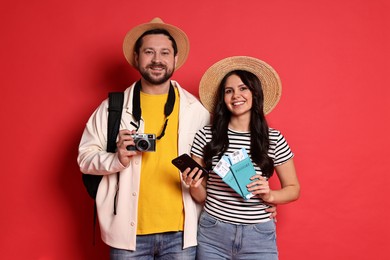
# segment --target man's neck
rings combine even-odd
[[[156,85],[148,82],[143,79],[141,79],[141,83],[142,87],[141,91],[148,94],[155,95],[164,94],[168,93],[168,92],[170,85],[170,80],[167,81],[161,84]]]

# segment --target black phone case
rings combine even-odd
[[[205,169],[194,160],[187,154],[183,154],[172,160],[172,164],[176,166],[181,172],[185,171],[188,168],[193,169],[197,166],[199,170],[202,170],[202,174],[201,177],[203,177],[209,172]]]

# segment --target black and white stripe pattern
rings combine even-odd
[[[238,224],[251,224],[263,222],[269,220],[270,213],[264,212],[268,206],[259,198],[252,198],[246,201],[223,181],[217,174],[211,172],[207,181],[207,196],[205,206],[205,210],[211,215],[223,221]],[[274,161],[275,166],[282,164],[292,158],[293,154],[287,142],[282,134],[277,130],[270,128],[269,131],[270,146],[268,154]],[[228,154],[244,147],[247,151],[250,158],[251,157],[250,146],[250,132],[240,132],[228,130],[229,146],[226,153]],[[191,153],[199,157],[203,158],[203,148],[207,143],[211,141],[211,126],[206,126],[196,134],[191,151]],[[218,158],[214,156],[212,162],[213,168],[218,162]],[[261,174],[261,169],[255,165],[256,173]]]

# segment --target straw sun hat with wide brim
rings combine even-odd
[[[124,55],[129,63],[134,67],[136,67],[134,59],[134,45],[137,40],[144,32],[155,29],[166,29],[175,40],[177,45],[178,53],[178,59],[175,70],[181,67],[187,59],[189,51],[189,41],[187,35],[180,29],[172,25],[164,23],[160,18],[156,17],[148,23],[141,24],[128,31],[124,39],[123,45],[123,49]]]
[[[245,56],[233,56],[221,60],[211,66],[205,73],[200,81],[199,92],[200,99],[202,103],[208,111],[213,112],[216,101],[218,87],[225,75],[230,72],[236,70],[242,70],[251,72],[259,78],[261,83],[264,96],[264,114],[269,114],[275,107],[281,98],[282,87],[280,79],[276,71],[268,64],[256,58]]]

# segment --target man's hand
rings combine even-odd
[[[127,146],[134,146],[135,144],[131,134],[136,134],[135,130],[129,131],[131,130],[124,129],[126,130],[120,130],[118,135],[117,148],[117,152],[119,160],[122,165],[126,167],[129,165],[131,157],[137,154],[137,151],[129,151],[127,150]]]
[[[272,213],[270,217],[272,220],[273,218],[276,223],[277,221],[276,216],[277,214],[276,205],[270,204],[268,205],[272,207],[266,209],[266,212],[268,212]]]

